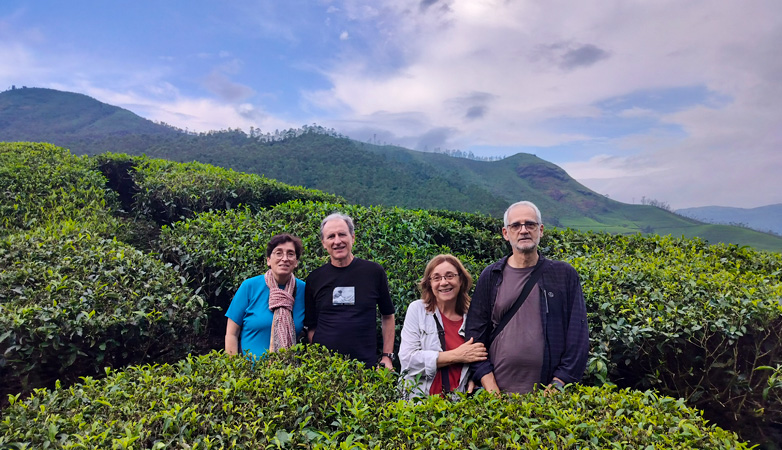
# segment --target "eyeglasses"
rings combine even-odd
[[[524,223],[519,222],[515,222],[511,224],[507,225],[507,227],[510,231],[515,233],[521,230],[522,227],[526,228],[529,231],[533,231],[537,229],[540,224],[538,222],[528,221],[522,222]]]
[[[286,255],[288,259],[292,260],[297,259],[295,251],[291,251],[285,252],[281,250],[277,250],[271,253],[271,254],[274,258],[279,260],[283,259]]]
[[[443,276],[438,275],[434,275],[429,277],[429,280],[436,283],[441,281],[444,279],[448,281],[452,281],[456,278],[459,277],[459,273],[449,273],[451,272],[447,273]]]

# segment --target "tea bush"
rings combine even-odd
[[[600,384],[607,382],[643,389],[654,387],[669,395],[684,398],[707,411],[711,419],[740,428],[754,436],[765,436],[780,418],[782,404],[761,396],[769,375],[754,368],[780,363],[782,328],[781,257],[728,246],[709,246],[701,241],[655,237],[622,236],[551,229],[546,232],[542,246],[549,257],[569,261],[579,272],[588,306],[592,346],[586,383]],[[306,250],[296,275],[302,278],[327,260],[317,234],[321,219],[337,209],[352,216],[356,223],[355,255],[376,261],[386,268],[400,328],[408,303],[418,297],[415,286],[429,258],[444,251],[458,255],[475,278],[487,264],[499,258],[506,245],[499,235],[422,211],[312,203],[290,202],[255,214],[245,211],[206,214],[164,230],[162,242],[164,256],[203,286],[208,297],[223,294],[218,306],[225,308],[241,280],[265,271],[265,242],[276,232],[290,232],[303,238]]]
[[[500,235],[503,227],[503,219],[493,217],[488,215],[477,213],[469,213],[457,211],[441,210],[428,210],[427,212],[431,215],[450,219],[463,225],[469,225],[475,229],[486,231],[493,234]]]
[[[592,370],[613,381],[643,389],[653,387],[668,395],[679,396],[707,412],[707,416],[725,426],[729,424],[757,435],[766,435],[775,423],[782,423],[782,404],[777,397],[763,396],[769,374],[756,368],[782,364],[782,255],[756,252],[727,245],[708,246],[701,241],[654,236],[613,236],[560,231],[550,234],[547,245],[552,256],[571,262],[580,273],[590,315],[593,349]]]
[[[206,309],[202,298],[193,294],[176,272],[159,261],[125,244],[101,237],[72,223],[64,223],[59,226],[6,236],[0,239],[0,380],[0,395],[25,391],[37,386],[51,386],[58,377],[70,383],[80,376],[100,374],[104,366],[119,367],[132,363],[177,359],[186,355],[202,327]]]
[[[130,367],[120,372],[109,370],[103,380],[88,378],[68,388],[40,389],[26,400],[15,395],[0,424],[0,448],[100,449],[109,448],[250,448],[467,449],[579,448],[748,449],[734,434],[706,423],[699,414],[681,401],[647,392],[572,386],[563,393],[548,397],[541,393],[497,397],[484,393],[455,402],[432,396],[418,403],[399,401],[395,373],[363,369],[357,362],[348,362],[318,346],[298,347],[272,354],[256,364],[217,352],[198,357],[189,357],[174,365],[149,365]]]
[[[306,250],[296,275],[302,278],[327,260],[317,234],[321,219],[333,211],[346,212],[356,220],[355,255],[381,263],[386,269],[400,329],[408,303],[419,296],[414,287],[428,260],[437,253],[456,253],[474,276],[509,250],[499,232],[502,220],[476,214],[343,205],[338,197],[197,163],[184,164],[108,153],[92,160],[71,156],[67,150],[44,144],[0,144],[0,220],[0,236],[44,226],[42,230],[3,237],[0,281],[0,372],[3,392],[18,392],[25,387],[51,384],[57,376],[69,382],[79,375],[99,373],[102,366],[175,358],[191,343],[192,324],[201,325],[206,308],[184,285],[187,281],[215,307],[211,328],[221,336],[225,322],[222,313],[242,280],[266,271],[265,244],[274,233],[290,232],[303,238]],[[611,383],[644,389],[651,387],[704,409],[708,418],[738,431],[758,442],[781,440],[782,417],[781,346],[782,256],[729,245],[711,246],[702,241],[649,236],[621,236],[547,228],[540,246],[546,256],[571,262],[580,274],[588,308],[592,346],[586,383]],[[181,275],[133,249],[105,237],[109,236],[155,253],[175,265]],[[123,348],[121,339],[95,337],[107,324],[131,318],[112,331],[135,342]],[[161,334],[183,338],[150,339],[153,319],[136,320],[149,314],[165,317]],[[168,294],[167,304],[187,305],[172,316],[157,303]],[[85,304],[90,300],[118,309],[116,316]],[[158,223],[170,223],[157,242]],[[14,328],[17,318],[35,326]],[[316,199],[323,202],[284,201]]]
[[[345,201],[340,197],[315,190],[289,185],[261,176],[234,171],[196,162],[180,163],[159,159],[151,159],[144,157],[132,157],[122,154],[105,154],[97,157],[98,167],[113,181],[113,185],[123,194],[125,199],[132,198],[132,202],[126,199],[125,204],[130,203],[136,212],[162,224],[167,224],[192,217],[197,213],[213,210],[231,209],[243,205],[254,211],[295,199],[336,202]]]
[[[49,144],[21,142],[17,143],[0,143],[0,218],[0,234],[12,232],[17,229],[27,230],[61,220],[83,219],[87,216],[97,216],[96,225],[103,226],[107,233],[114,233],[114,225],[111,220],[111,215],[119,206],[116,193],[105,188],[106,179],[94,169],[94,163],[86,157],[73,156],[68,150]]]

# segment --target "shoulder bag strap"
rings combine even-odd
[[[438,369],[441,376],[441,380],[443,388],[443,393],[447,393],[451,391],[449,375],[448,370],[448,366],[444,366]],[[444,329],[437,317],[435,313],[433,316],[437,327],[438,335],[442,350],[446,352],[445,333]]]
[[[513,305],[505,314],[492,332],[488,341],[487,346],[488,347],[492,344],[494,340],[506,326],[525,301],[531,291],[534,287],[542,273],[543,262],[542,258],[532,271],[519,296]]]

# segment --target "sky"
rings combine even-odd
[[[1,0],[0,5],[0,91],[15,86],[42,87],[82,93],[150,119],[193,131],[260,128],[264,132],[318,124],[358,140],[392,144],[423,151],[456,149],[482,156],[510,156],[524,151],[556,164],[586,186],[617,201],[636,203],[652,199],[679,208],[715,205],[750,208],[782,202],[782,8],[777,0],[539,0],[228,0],[71,0]]]

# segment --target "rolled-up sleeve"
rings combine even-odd
[[[424,304],[420,299],[409,305],[401,333],[401,340],[399,354],[401,369],[406,379],[415,379],[419,374],[426,379],[433,379],[437,371],[437,360],[440,350],[438,341],[436,346],[432,346],[432,337],[426,330],[426,323],[427,315]]]

